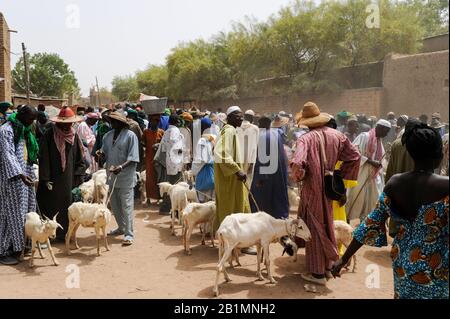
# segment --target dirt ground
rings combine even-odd
[[[78,230],[81,249],[73,252],[73,256],[66,256],[61,244],[54,245],[55,256],[61,264],[57,267],[53,266],[48,251],[44,250],[45,259],[35,259],[35,269],[29,269],[27,261],[15,266],[0,266],[0,298],[183,298],[213,298],[212,289],[215,277],[215,267],[218,261],[218,250],[209,246],[211,241],[207,240],[207,246],[202,246],[199,231],[192,236],[192,256],[188,256],[184,253],[181,241],[181,228],[177,227],[177,237],[170,236],[170,217],[158,215],[156,206],[149,208],[136,210],[135,228],[136,236],[135,245],[128,247],[121,247],[121,238],[109,238],[111,251],[107,252],[102,248],[102,256],[96,257],[95,238],[93,229],[82,229]],[[232,281],[226,284],[222,274],[219,289],[221,294],[219,298],[297,298],[301,299],[324,298],[365,298],[369,299],[386,298],[393,299],[393,281],[388,248],[380,248],[362,247],[357,256],[357,273],[344,273],[340,279],[330,280],[325,287],[317,286],[317,293],[306,292],[304,286],[306,282],[301,279],[300,274],[305,271],[304,262],[304,250],[300,248],[297,263],[293,262],[292,257],[281,257],[282,246],[274,243],[271,247],[271,264],[277,284],[273,285],[266,281],[256,281],[256,256],[242,255],[240,259],[242,266],[228,270]],[[379,269],[379,287],[370,288],[371,278],[376,278]],[[79,289],[72,283],[79,269]],[[109,228],[110,230],[116,225],[114,221]]]

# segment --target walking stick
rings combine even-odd
[[[363,185],[359,191],[357,195],[353,201],[352,205],[349,209],[349,213],[353,208],[355,203],[364,188],[370,179],[374,177],[376,175],[372,176],[374,174],[370,174],[365,181]],[[385,152],[380,160],[380,164],[384,158],[385,158],[386,154]]]

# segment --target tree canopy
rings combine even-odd
[[[171,97],[176,100],[191,99],[201,101],[216,99],[244,97],[259,94],[282,94],[290,92],[332,90],[340,87],[340,83],[327,75],[330,71],[345,67],[380,61],[390,52],[408,54],[417,53],[420,49],[424,37],[448,32],[448,0],[381,0],[377,1],[365,0],[325,1],[318,3],[309,0],[303,1],[297,0],[262,22],[248,17],[242,22],[233,24],[230,33],[220,33],[208,40],[201,39],[179,44],[167,56],[165,65],[159,66],[151,65],[146,69],[131,76],[119,79],[128,81],[128,94],[120,94],[119,98],[133,96],[136,89],[145,94]],[[125,84],[115,79],[113,83],[113,93],[118,90],[115,86]],[[262,85],[266,82],[271,82],[270,86]]]
[[[30,87],[31,93],[35,94],[38,96],[49,96],[64,97],[65,94],[74,94],[78,96],[80,91],[77,80],[74,73],[59,55],[48,53],[39,53],[32,55],[28,54],[27,58],[29,67]],[[13,88],[19,93],[26,93],[26,84],[23,57],[16,64],[14,69],[12,70]]]

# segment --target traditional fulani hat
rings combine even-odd
[[[111,112],[111,113],[107,115],[105,113],[104,117],[106,117],[110,119],[111,120],[115,120],[123,123],[127,125],[129,125],[129,123],[126,117],[122,114],[118,112]]]
[[[329,114],[320,111],[319,107],[313,102],[307,102],[303,107],[302,111],[296,115],[297,124],[300,126],[305,126],[310,128],[314,128],[321,127],[325,125],[330,121],[331,117]]]
[[[50,119],[52,122],[59,123],[75,123],[80,122],[84,119],[82,117],[75,115],[75,114],[72,109],[66,106],[60,110],[58,116],[53,117]]]

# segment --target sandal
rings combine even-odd
[[[133,244],[133,240],[131,239],[125,239],[122,241],[122,245],[125,246],[131,246]]]
[[[121,231],[122,230],[117,229],[115,230],[114,230],[108,233],[108,236],[120,236],[125,234]]]
[[[302,279],[316,284],[325,286],[327,281],[325,278],[316,278],[310,274],[301,274]]]

